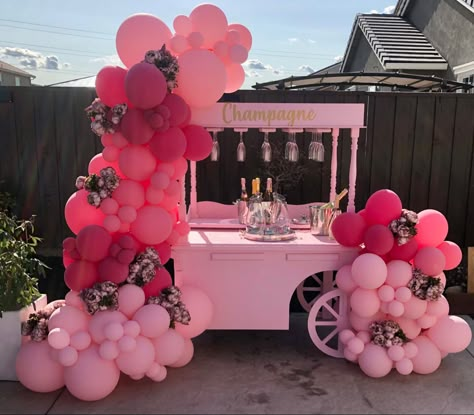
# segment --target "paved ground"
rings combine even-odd
[[[391,413],[412,414],[474,414],[474,342],[464,352],[449,355],[434,374],[401,376],[394,371],[383,379],[373,379],[364,375],[357,366],[341,359],[330,358],[317,350],[309,338],[306,328],[306,315],[295,313],[292,317],[290,331],[209,331],[195,339],[195,357],[188,366],[178,369],[170,369],[166,380],[159,384],[146,379],[135,381],[123,376],[116,390],[109,397],[97,402],[83,402],[74,398],[65,389],[49,394],[32,393],[16,382],[0,382],[0,413],[76,414],[194,414],[280,413],[297,414],[387,414]],[[474,322],[470,317],[465,317],[473,328]]]

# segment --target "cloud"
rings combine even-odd
[[[379,12],[377,10],[373,9],[371,10],[365,14],[379,14]]]
[[[250,70],[267,70],[272,71],[273,67],[270,65],[262,63],[260,60],[256,59],[249,59],[242,65],[245,67]]]
[[[89,78],[63,83],[58,85],[58,86],[69,87],[95,87],[95,83],[96,77],[94,76]]]
[[[307,65],[303,65],[298,68],[299,72],[300,71],[311,73],[315,72],[315,71],[311,66]]]
[[[307,42],[311,44],[315,44],[317,42],[315,40],[311,39],[307,39]]]
[[[288,38],[288,42],[293,43],[299,42],[299,38],[294,37],[292,38]]]
[[[395,10],[395,5],[392,5],[385,7],[383,11],[384,14],[393,14],[393,13]]]
[[[250,71],[245,71],[246,78],[247,77],[249,77],[258,78],[262,76],[258,71],[252,70]]]
[[[0,55],[18,60],[19,64],[25,68],[30,69],[42,69],[59,70],[63,68],[63,66],[70,67],[70,64],[62,64],[57,56],[53,55],[46,56],[38,52],[27,49],[12,47],[4,47],[0,49]]]
[[[105,65],[114,65],[116,66],[123,65],[117,53],[113,55],[108,55],[101,57],[91,59],[91,62],[96,62]]]
[[[278,75],[282,74],[283,72],[282,70],[274,69],[272,71],[273,74]]]
[[[343,60],[343,55],[337,55],[339,56],[335,56],[334,59],[335,62],[339,62]]]

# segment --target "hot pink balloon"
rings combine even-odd
[[[197,288],[190,286],[179,287],[182,292],[181,301],[182,301],[192,317],[190,322],[187,326],[180,323],[176,323],[176,330],[186,338],[192,338],[197,336],[206,330],[209,326],[213,316],[213,304],[205,292]]]
[[[167,188],[170,182],[170,178],[168,174],[162,171],[158,171],[152,175],[150,181],[152,186],[157,189],[163,189]]]
[[[120,26],[117,32],[116,39],[116,46],[119,57],[126,67],[130,67],[135,64],[142,61],[147,51],[160,49],[162,45],[166,43],[171,38],[172,34],[170,30],[165,23],[153,15],[141,13],[135,14],[127,18]]]
[[[177,368],[186,366],[192,359],[192,358],[194,354],[194,347],[191,339],[189,339],[185,338],[185,344],[184,349],[182,354],[177,361],[176,361],[168,366],[172,367]]]
[[[118,291],[119,293],[118,303],[119,305],[119,311],[126,316],[130,318],[144,305],[145,301],[145,295],[143,289],[135,285],[131,284],[127,284],[120,287]]]
[[[145,206],[138,210],[137,214],[137,218],[131,225],[131,232],[142,244],[154,245],[158,244],[166,240],[171,232],[173,224],[171,217],[167,211],[161,207],[153,206]]]
[[[388,253],[392,248],[394,244],[394,238],[392,233],[386,225],[375,224],[368,227],[364,235],[364,244],[367,251],[379,255],[384,255]]]
[[[445,267],[446,261],[445,257],[442,252],[438,249],[434,247],[427,246],[419,250],[414,259],[414,266],[419,269],[425,274],[431,276],[435,276],[441,273]]]
[[[108,251],[112,241],[112,237],[103,227],[96,225],[90,225],[85,227],[77,234],[76,243],[77,249],[84,260],[95,262],[102,260],[108,255]]]
[[[427,337],[423,335],[421,335],[411,341],[418,347],[418,353],[411,359],[413,364],[413,372],[420,374],[429,374],[435,372],[439,367],[441,363],[441,355],[440,351],[436,345]]]
[[[377,255],[371,253],[367,253],[357,257],[352,264],[351,270],[352,272],[352,278],[356,284],[363,288],[370,289],[375,289],[384,284],[387,276],[387,267],[382,258]]]
[[[252,36],[250,31],[244,25],[238,24],[232,24],[228,25],[228,31],[232,31],[234,30],[238,32],[239,34],[239,43],[243,45],[247,50],[250,50],[252,45]]]
[[[119,284],[123,282],[127,279],[129,271],[128,264],[124,264],[120,262],[115,258],[111,257],[107,257],[99,263],[98,268],[99,279],[102,281],[110,281]]]
[[[417,234],[414,238],[416,239],[420,247],[428,246],[435,247],[441,244],[445,239],[448,233],[448,223],[446,217],[439,211],[432,209],[427,209],[418,213],[419,222],[416,226]]]
[[[23,386],[35,392],[45,393],[54,391],[64,386],[64,371],[63,366],[51,358],[51,349],[47,341],[36,342],[30,341],[22,344],[16,356],[16,372],[18,379]]]
[[[402,203],[398,195],[390,189],[382,189],[372,194],[367,201],[365,207],[365,215],[369,224],[375,224],[388,225],[392,220],[397,219],[401,216],[402,207]]]
[[[124,84],[127,71],[121,67],[115,66],[106,66],[97,73],[95,84],[97,95],[105,105],[112,107],[118,104],[127,103],[128,101],[125,91]]]
[[[137,213],[136,209],[134,207],[130,206],[124,206],[119,209],[118,214],[119,219],[123,222],[130,223],[131,223],[136,219]]]
[[[181,180],[185,175],[187,171],[188,167],[188,162],[185,158],[181,157],[173,163],[174,167],[174,172],[171,177],[171,179],[176,179]],[[189,140],[187,144],[187,150],[189,147]],[[211,149],[212,147],[212,137],[211,139]]]
[[[227,18],[222,10],[216,6],[211,4],[202,4],[193,9],[189,17],[194,31],[198,31],[202,34],[204,39],[203,48],[212,48],[215,42],[224,38],[227,30],[228,24]]]
[[[119,177],[123,177],[123,175],[118,166],[118,162],[109,162],[105,160],[104,159],[102,153],[97,153],[90,161],[88,167],[88,174],[100,174],[100,171],[104,168],[109,167],[113,167]]]
[[[128,140],[124,137],[122,133],[118,131],[119,132],[115,132],[112,136],[112,142],[114,146],[120,149],[121,149],[127,145],[129,144]]]
[[[144,110],[153,108],[161,104],[167,93],[167,82],[165,76],[154,64],[144,63],[137,63],[130,68],[125,78],[125,90],[128,98],[132,104],[136,107]]]
[[[117,323],[124,324],[128,319],[122,312],[114,310],[112,311],[106,310],[104,311],[99,311],[94,314],[90,320],[89,325],[89,332],[94,342],[100,344],[106,340],[105,331],[105,327],[112,323]]]
[[[395,289],[407,285],[412,278],[413,274],[411,265],[407,262],[400,260],[393,260],[387,263],[387,273],[386,284],[391,286]]]
[[[179,193],[171,195],[165,193],[163,199],[160,203],[160,206],[166,210],[171,213],[177,206],[180,200],[180,195]],[[176,221],[172,224],[176,223]]]
[[[103,200],[102,201],[100,207],[101,211],[106,215],[113,215],[117,213],[119,208],[119,206],[115,199],[111,198],[107,198]]]
[[[110,134],[106,133],[108,134],[103,134],[100,138],[101,143],[104,147],[111,146],[113,145],[113,141],[112,134]]]
[[[134,144],[145,144],[149,142],[153,135],[155,131],[149,123],[144,116],[143,111],[139,110],[140,109],[130,108],[123,117],[121,121],[121,132],[124,137],[129,143]]]
[[[145,191],[142,185],[132,180],[122,180],[119,185],[117,189],[113,193],[113,199],[117,201],[120,206],[131,206],[137,209],[141,208],[145,202]]]
[[[446,262],[444,270],[450,270],[456,268],[460,263],[462,259],[462,252],[460,248],[456,243],[449,241],[444,241],[436,247],[442,252],[445,258]]]
[[[358,287],[351,295],[350,298],[350,304],[353,311],[357,314],[362,317],[369,317],[377,313],[380,307],[380,300],[377,294],[377,291],[373,289],[367,289]]]
[[[441,350],[450,353],[457,353],[462,351],[468,347],[472,339],[472,332],[468,323],[463,319],[457,316],[450,315],[441,317],[437,320],[436,324],[431,327],[426,333],[426,334],[435,345]]]
[[[146,299],[151,296],[157,296],[163,289],[172,286],[172,278],[170,274],[167,269],[163,267],[156,270],[156,273],[154,279],[143,287],[145,294]]]
[[[333,221],[331,229],[334,237],[338,243],[344,246],[355,247],[359,246],[363,241],[364,234],[366,227],[366,222],[358,213],[346,212],[336,217],[337,218]]]
[[[151,186],[149,186],[146,191],[146,199],[149,204],[156,205],[160,204],[163,200],[164,196],[164,191]]]
[[[85,189],[81,189],[72,194],[66,203],[65,208],[65,216],[66,222],[71,231],[76,234],[84,227],[91,224],[102,225],[104,216],[100,209],[98,209],[94,206],[90,205],[87,200],[88,193]]]
[[[371,343],[368,343],[365,347],[362,353],[359,355],[358,360],[359,365],[362,371],[367,375],[374,378],[379,378],[387,375],[391,370],[393,366],[393,362],[388,355],[386,349]]]
[[[149,178],[154,172],[156,165],[156,160],[151,152],[146,147],[140,146],[130,146],[123,149],[119,158],[119,166],[123,173],[130,179],[138,181],[143,181]]]
[[[170,127],[182,127],[187,119],[190,113],[190,109],[188,105],[183,98],[175,94],[167,94],[162,104],[168,108],[170,112],[170,116],[168,120],[170,124]]]
[[[391,250],[388,255],[392,260],[396,259],[405,261],[409,261],[413,259],[418,249],[418,243],[415,238],[411,238],[407,243],[400,245],[395,241]]]
[[[238,63],[232,63],[227,65],[226,66],[226,70],[227,78],[225,90],[226,93],[231,93],[237,91],[243,84],[245,80],[245,72],[242,66]]]
[[[158,160],[165,162],[173,162],[184,155],[187,145],[186,137],[181,129],[176,127],[172,127],[164,132],[156,132],[149,144],[151,152]]]
[[[103,224],[104,228],[110,233],[114,233],[119,231],[121,227],[121,222],[117,215],[107,215],[104,219]]]
[[[226,84],[226,72],[225,67],[221,60],[213,53],[207,50],[201,49],[192,49],[185,52],[179,56],[178,61],[180,69],[177,75],[177,79],[178,87],[174,89],[174,93],[182,97],[191,107],[198,108],[205,108],[210,107],[216,103],[224,93]]]
[[[124,373],[128,375],[137,375],[142,374],[148,371],[154,360],[155,356],[155,352],[153,344],[148,338],[139,335],[136,339],[136,346],[134,350],[127,352],[121,352],[116,361],[118,368]]]
[[[105,360],[100,357],[98,347],[94,345],[88,349],[80,352],[76,363],[72,366],[65,368],[64,373],[64,380],[67,388],[70,393],[77,398],[86,401],[96,401],[104,398],[114,390],[118,383],[120,376],[120,372],[116,365],[113,361]]]
[[[180,236],[184,236],[190,233],[190,226],[188,222],[184,221],[181,221],[176,224],[174,229],[178,232]]]
[[[157,251],[160,258],[160,260],[163,265],[166,264],[171,257],[171,247],[168,243],[164,242],[159,244],[154,246],[154,247]]]
[[[68,266],[65,272],[64,277],[65,282],[68,288],[75,291],[81,291],[82,289],[91,287],[98,279],[98,273],[96,264],[85,260],[82,260],[74,262]]]
[[[184,15],[180,15],[176,16],[173,22],[173,26],[175,30],[175,32],[181,35],[186,36],[192,31],[193,25],[189,17]]]
[[[228,30],[225,37],[225,41],[230,45],[237,44],[240,42],[240,35],[238,31],[236,30]]]

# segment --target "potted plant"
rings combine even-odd
[[[20,220],[12,214],[11,197],[3,192],[0,196],[0,351],[0,380],[16,380],[15,362],[16,356],[22,342],[21,328],[21,323],[29,318],[29,314],[46,306],[47,302],[46,295],[39,293],[38,277],[44,276],[46,266],[36,256],[36,248],[40,239],[34,235],[34,217],[28,220]]]

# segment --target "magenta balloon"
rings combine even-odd
[[[448,233],[448,222],[444,215],[439,211],[431,209],[427,209],[418,213],[419,222],[416,226],[417,234],[415,237],[420,247],[428,246],[435,247],[441,244],[445,239]]]
[[[184,236],[190,233],[190,226],[188,222],[184,221],[179,221],[181,222],[177,222],[174,229],[178,232],[180,236]]]
[[[212,138],[208,131],[203,127],[196,125],[187,125],[183,130],[187,140],[186,150],[183,156],[187,159],[194,161],[199,161],[204,159],[210,154],[212,147]]]
[[[22,344],[16,356],[16,372],[18,379],[23,386],[35,392],[48,393],[64,387],[64,371],[63,366],[51,358],[51,348],[47,341],[36,342],[30,341]]]
[[[116,162],[118,159],[120,152],[120,150],[116,147],[112,145],[105,147],[102,151],[102,155],[105,161],[109,162]]]
[[[176,330],[169,328],[165,333],[158,337],[152,340],[155,350],[155,360],[159,365],[167,366],[174,363],[178,361],[178,360],[184,352],[185,348],[185,340]]]
[[[172,34],[170,30],[165,23],[156,17],[150,14],[139,13],[131,16],[124,20],[117,31],[116,40],[116,48],[119,56],[124,65],[129,68],[136,63],[143,61],[145,55],[147,51],[160,49],[162,45],[166,43],[171,38]]]
[[[362,371],[367,375],[374,378],[379,378],[385,376],[390,373],[393,366],[393,363],[389,356],[388,357],[387,350],[383,347],[377,346],[372,343],[368,343],[365,347],[361,354],[359,355],[358,359],[358,363]]]
[[[97,262],[103,259],[108,255],[108,251],[112,242],[112,237],[103,227],[96,225],[88,225],[82,229],[77,235],[76,242],[76,246],[82,258],[82,259],[93,262]]]
[[[180,287],[182,294],[181,299],[191,316],[191,321],[187,326],[177,322],[175,328],[184,338],[193,338],[204,332],[210,325],[213,315],[213,304],[205,292],[200,289],[190,286]]]
[[[154,172],[156,165],[156,160],[150,150],[143,146],[129,146],[122,150],[119,159],[119,165],[123,173],[130,179],[138,181],[143,181],[149,178]]]
[[[167,310],[162,306],[154,304],[148,304],[138,309],[133,316],[133,320],[137,322],[140,326],[140,334],[149,338],[155,338],[165,333],[168,329],[170,325],[170,316]]]
[[[436,276],[442,272],[445,267],[446,263],[446,259],[444,255],[438,248],[427,246],[419,250],[414,259],[414,266],[419,269],[425,274],[431,276]]]
[[[188,118],[190,112],[190,108],[183,98],[175,94],[167,94],[162,104],[168,108],[170,112],[169,122],[171,127],[181,127]]]
[[[142,185],[132,180],[122,180],[119,185],[117,189],[113,193],[113,199],[117,201],[120,206],[131,206],[137,209],[141,208],[145,203],[145,191]]]
[[[128,321],[127,317],[122,313],[118,311],[111,311],[107,310],[105,311],[99,311],[94,314],[90,320],[89,325],[89,332],[94,342],[100,344],[106,340],[105,331],[105,327],[112,323],[120,323],[122,324]]]
[[[351,268],[353,281],[362,288],[371,289],[375,289],[383,285],[387,277],[387,267],[383,259],[377,255],[370,253],[366,253],[357,257],[352,264]]]
[[[127,279],[129,271],[128,264],[121,263],[116,259],[111,257],[107,257],[99,263],[98,268],[99,279],[102,281],[110,281],[119,284],[123,282]]]
[[[228,25],[227,19],[223,11],[215,5],[209,4],[202,4],[193,9],[189,17],[193,27],[193,31],[197,31],[201,33],[204,39],[203,48],[212,48],[215,42],[225,38]]]
[[[442,252],[445,258],[446,262],[444,270],[450,270],[456,268],[460,263],[462,259],[462,252],[460,248],[456,243],[449,241],[444,241],[436,247]]]
[[[193,26],[191,21],[188,16],[183,15],[180,15],[176,16],[173,22],[173,26],[175,30],[175,32],[181,35],[186,36],[190,33],[191,33]]]
[[[153,206],[146,206],[137,211],[137,218],[131,225],[131,233],[142,243],[146,245],[156,245],[166,240],[171,232],[173,224],[172,223],[171,217],[167,211],[161,207]]]
[[[172,284],[172,278],[170,274],[165,267],[156,270],[156,273],[154,279],[143,287],[144,292],[146,298],[153,296],[157,296],[165,288],[169,288]]]
[[[247,50],[250,50],[252,45],[252,36],[250,31],[244,25],[238,24],[232,24],[228,25],[228,31],[236,30],[239,34],[239,43],[243,45]]]
[[[359,288],[355,289],[352,293],[350,297],[350,304],[353,311],[357,314],[362,317],[369,317],[375,314],[379,311],[380,305],[381,303],[376,290],[372,289]]]
[[[188,162],[186,159],[182,157],[177,160],[173,163],[174,165],[174,172],[170,179],[173,179],[182,180],[184,177],[188,169]]]
[[[423,335],[421,335],[411,341],[418,347],[418,353],[411,359],[413,363],[413,372],[420,374],[429,374],[435,372],[439,367],[441,363],[441,355],[440,351],[434,343],[427,337]]]
[[[151,184],[154,188],[162,190],[167,188],[170,182],[170,178],[168,174],[162,171],[158,171],[152,175],[150,180]]]
[[[226,69],[227,79],[225,90],[226,93],[231,93],[237,91],[241,87],[244,82],[245,78],[245,72],[242,66],[238,63],[231,63],[233,64],[226,65]]]
[[[382,189],[372,194],[367,201],[365,207],[365,215],[369,224],[377,224],[388,225],[392,220],[397,219],[401,216],[402,207],[402,203],[398,195],[390,189]]]
[[[337,218],[333,221],[331,229],[334,237],[338,243],[344,246],[355,247],[359,246],[363,241],[364,234],[366,227],[366,221],[357,213],[346,212],[336,217]]]
[[[85,260],[79,260],[81,261],[76,261],[69,265],[65,271],[64,278],[66,286],[70,289],[76,291],[80,291],[85,288],[90,288],[98,279],[98,273],[96,264]]]
[[[405,261],[409,261],[413,259],[418,249],[418,243],[415,238],[411,238],[407,243],[400,245],[395,241],[392,248],[388,254],[391,259],[396,259]]]
[[[436,323],[425,333],[435,345],[442,351],[450,353],[457,353],[462,351],[468,347],[472,338],[472,332],[468,323],[463,319],[457,316],[451,315],[447,315],[439,318]]]
[[[156,132],[149,144],[150,150],[157,159],[164,162],[172,162],[183,156],[186,149],[187,143],[186,137],[180,128],[173,127],[164,132]]]
[[[392,233],[388,227],[383,225],[375,224],[368,227],[364,235],[364,244],[367,251],[379,255],[384,255],[388,253],[392,248],[394,244],[394,237]]]
[[[89,348],[80,352],[76,363],[72,366],[65,368],[64,373],[64,378],[65,384],[69,392],[77,398],[86,401],[96,401],[104,398],[111,393],[117,385],[120,378],[120,372],[115,363],[109,360],[105,360],[100,357],[98,346],[94,345]]]
[[[123,117],[121,123],[121,132],[124,137],[132,144],[146,144],[152,137],[154,133],[153,129],[146,120],[144,116],[143,111],[135,108],[130,108]]]
[[[121,132],[117,132],[112,135],[112,144],[116,147],[120,149],[124,147],[129,143],[126,138],[125,138]]]
[[[118,300],[119,306],[119,311],[128,317],[131,318],[135,313],[138,310],[144,305],[145,301],[145,295],[143,289],[133,284],[127,284],[119,287],[119,296]]]
[[[104,215],[101,210],[89,204],[87,200],[88,193],[85,189],[81,189],[72,194],[66,203],[65,208],[65,217],[67,225],[73,233],[77,235],[82,228],[88,225],[94,224],[97,225],[102,225]]]
[[[164,191],[151,186],[149,186],[146,191],[146,199],[149,204],[156,205],[160,204],[163,200],[164,196]]]
[[[224,93],[226,85],[226,70],[222,61],[213,53],[208,50],[200,49],[192,49],[185,52],[179,56],[178,61],[180,69],[177,75],[177,79],[178,87],[174,89],[174,93],[182,97],[191,107],[198,108],[205,108],[210,107],[216,103]]]
[[[117,66],[106,66],[97,73],[95,84],[97,95],[105,105],[112,107],[118,104],[129,103],[125,92],[125,78],[127,74],[126,70]]]
[[[154,246],[158,253],[160,258],[160,260],[163,265],[166,264],[171,257],[171,246],[165,242],[159,244]]]
[[[135,107],[146,110],[157,106],[162,102],[167,92],[167,84],[166,79],[162,72],[153,64],[143,62],[133,65],[129,70],[125,79],[125,88],[127,96],[130,101]]]

